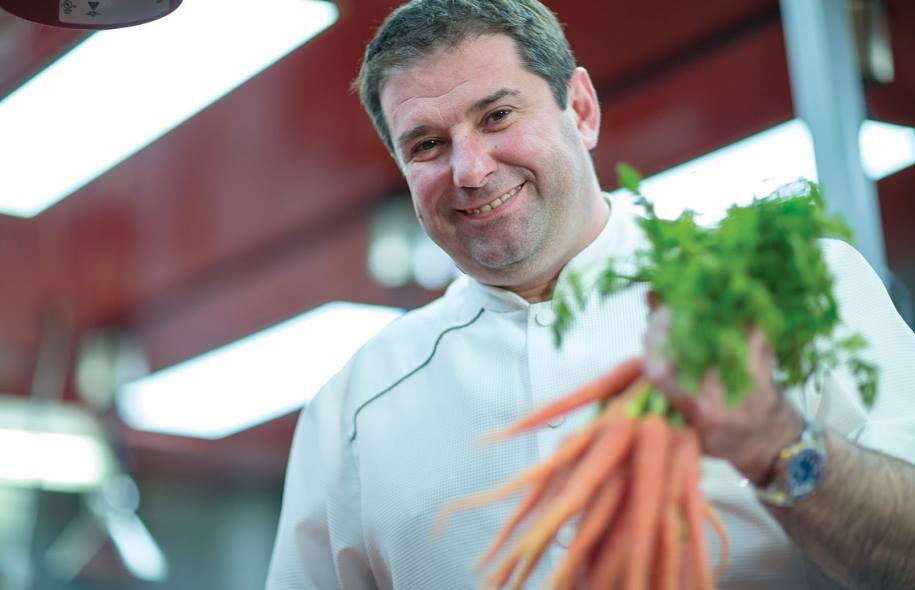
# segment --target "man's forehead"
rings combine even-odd
[[[517,43],[512,37],[502,33],[487,33],[468,36],[455,43],[432,48],[423,55],[391,71],[392,74],[398,72],[418,71],[424,74],[440,70],[451,71],[458,69],[478,69],[500,65],[509,67],[522,65]]]
[[[514,59],[504,54],[508,51],[515,53],[514,41],[505,35],[491,35],[465,41],[456,47],[438,50],[410,66],[389,72],[381,85],[380,96],[383,110],[390,125],[406,113],[420,115],[425,109],[434,111],[445,108],[463,111],[506,87],[519,88],[516,77],[526,72],[515,54]]]
[[[471,40],[454,48],[439,50],[406,67],[398,68],[388,72],[381,86],[381,92],[396,95],[403,99],[416,98],[436,98],[449,94],[467,84],[480,85],[497,75],[504,75],[520,65],[519,60],[513,60],[508,56],[501,55],[500,48],[488,45],[478,46]]]

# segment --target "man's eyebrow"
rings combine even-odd
[[[480,100],[473,104],[468,110],[468,112],[476,112],[484,110],[491,106],[491,105],[508,96],[516,97],[521,95],[520,91],[507,88],[503,88]]]
[[[419,137],[428,133],[430,129],[430,127],[426,125],[420,125],[409,130],[400,135],[397,140],[397,145],[402,146],[411,141]]]

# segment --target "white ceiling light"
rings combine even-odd
[[[19,396],[0,395],[0,485],[11,485],[57,491],[76,492],[94,489],[116,469],[116,462],[106,442],[102,428],[94,416],[74,404],[46,403]]]
[[[818,180],[812,140],[806,125],[795,119],[645,179],[641,184],[642,192],[654,203],[659,217],[673,219],[686,209],[695,210],[700,223],[713,223],[723,218],[728,207],[733,204],[748,204],[753,198],[766,195],[779,186],[801,178]],[[915,164],[915,129],[869,120],[862,125],[859,136],[864,170],[875,181]],[[627,191],[617,190],[614,195],[626,197]]]
[[[908,127],[870,120],[866,120],[860,129],[859,142],[863,167],[866,174],[875,181],[895,173],[915,163],[915,129]]]
[[[298,409],[312,397],[325,382],[339,370],[358,348],[401,313],[399,309],[335,301],[218,349],[160,371],[125,385],[119,393],[117,401],[120,414],[128,425],[141,430],[211,439],[227,436]]]
[[[0,428],[0,449],[6,449],[0,456],[0,480],[19,485],[62,491],[76,491],[95,487],[105,474],[107,469],[105,451],[98,438],[87,435],[41,432]]]
[[[0,213],[32,217],[94,179],[168,132],[331,25],[338,18],[335,4],[318,0],[264,0],[254,3],[237,0],[193,0],[163,19],[136,27],[95,33],[0,103]]]

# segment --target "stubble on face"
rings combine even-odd
[[[577,180],[580,166],[574,156],[577,148],[574,126],[563,114],[560,122],[559,143],[553,138],[554,144],[549,151],[543,154],[550,165],[539,170],[541,177],[526,169],[507,169],[504,173],[523,177],[526,182],[523,190],[527,192],[527,206],[512,216],[499,217],[483,228],[471,228],[458,234],[465,251],[479,265],[502,275],[509,280],[513,277],[526,277],[557,272],[565,261],[560,259],[560,253],[570,249],[569,243],[576,240],[575,236],[563,232],[582,224],[584,220],[574,220],[575,211],[574,194],[582,188]]]

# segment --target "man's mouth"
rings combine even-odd
[[[514,197],[523,187],[524,183],[499,196],[492,201],[477,208],[467,210],[463,211],[471,217],[486,213],[498,208]]]

